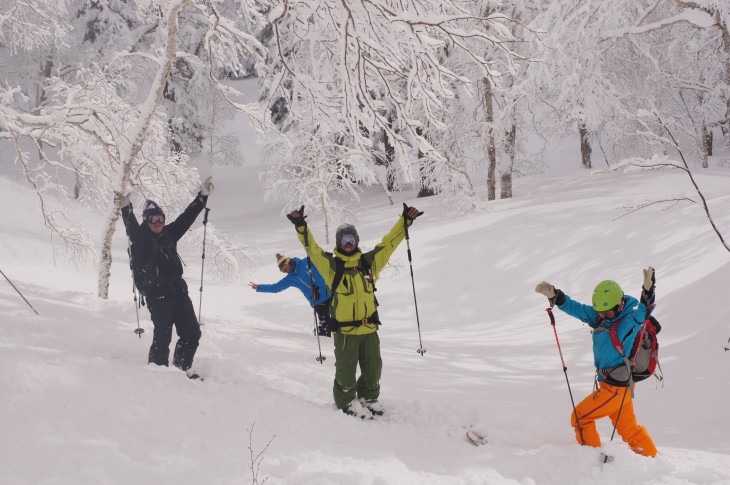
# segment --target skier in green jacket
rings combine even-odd
[[[377,404],[380,391],[380,380],[382,368],[379,339],[377,332],[380,323],[374,291],[378,276],[399,244],[405,237],[406,223],[409,227],[421,213],[415,208],[404,205],[403,213],[390,231],[374,249],[364,253],[359,248],[359,236],[354,226],[347,224],[339,227],[336,233],[336,246],[333,253],[325,252],[316,242],[308,230],[304,214],[304,206],[286,215],[296,228],[297,234],[311,260],[331,290],[330,321],[333,330],[336,372],[333,390],[335,405],[345,413],[366,418],[382,414],[382,409]],[[361,374],[356,380],[356,371],[359,363]]]

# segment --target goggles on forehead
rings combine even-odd
[[[355,236],[351,234],[343,234],[341,237],[340,242],[340,246],[343,247],[350,245],[351,246],[356,246],[357,244],[357,240]]]
[[[165,215],[154,214],[153,215],[149,215],[147,218],[147,222],[150,224],[164,224],[165,220]]]

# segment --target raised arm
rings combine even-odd
[[[212,177],[208,177],[201,186],[200,191],[196,197],[188,206],[183,213],[179,216],[171,223],[166,226],[166,230],[175,241],[179,240],[190,228],[200,213],[205,207],[209,194],[213,191],[214,187],[212,183]]]
[[[304,209],[304,205],[299,210],[295,210],[286,216],[294,225],[297,235],[301,243],[304,247],[312,263],[319,272],[325,282],[327,287],[330,287],[335,275],[335,269],[333,261],[317,243],[308,228],[305,220]]]
[[[409,207],[404,203],[404,208],[402,214],[391,229],[375,247],[375,248],[364,255],[369,259],[374,279],[377,279],[381,270],[384,268],[395,250],[405,237],[406,233],[406,224],[409,228],[415,219],[424,213],[413,207]]]

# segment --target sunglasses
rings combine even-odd
[[[357,245],[357,241],[354,235],[348,234],[344,234],[341,238],[340,245],[341,247],[350,246],[355,246]]]
[[[152,215],[148,216],[147,221],[150,224],[164,224],[165,220],[165,216],[163,215]]]

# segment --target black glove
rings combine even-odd
[[[303,204],[299,210],[295,210],[288,214],[287,217],[296,227],[306,226],[306,223],[304,213],[304,206]]]
[[[407,204],[403,202],[403,209],[402,216],[407,220],[414,221],[418,217],[424,213],[423,211],[419,211],[416,208],[407,206]]]

